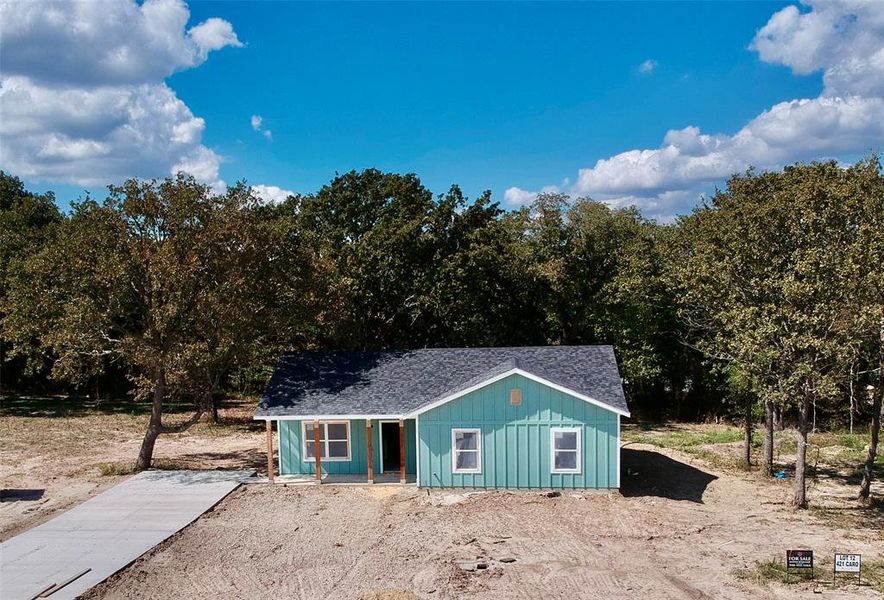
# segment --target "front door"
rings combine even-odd
[[[400,459],[399,422],[381,422],[382,472],[395,472],[400,470]]]

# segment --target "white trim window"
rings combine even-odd
[[[581,473],[581,463],[582,429],[577,427],[552,427],[550,432],[551,472],[555,474]]]
[[[481,473],[481,430],[477,428],[473,428],[467,429],[459,428],[457,429],[452,429],[452,469],[453,473]]]
[[[319,423],[320,434],[321,461],[351,461],[350,425],[349,421],[326,421]],[[303,462],[315,462],[313,422],[302,421]]]

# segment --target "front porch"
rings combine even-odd
[[[405,483],[402,483],[399,473],[384,473],[375,475],[370,483],[366,476],[345,474],[324,474],[320,482],[315,476],[299,475],[279,475],[274,477],[271,483],[286,485],[345,485],[349,486],[358,485],[416,485],[416,475],[412,473],[407,473]]]
[[[307,484],[407,484],[416,482],[416,424],[414,420],[390,417],[340,418],[331,417],[278,419],[274,436],[274,419],[266,420],[267,434],[268,477],[270,481],[294,485]],[[278,460],[274,462],[274,439],[278,447]]]

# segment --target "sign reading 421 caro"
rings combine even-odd
[[[840,554],[836,553],[834,557],[834,572],[839,573],[860,573],[861,565],[861,554]]]

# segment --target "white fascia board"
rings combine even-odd
[[[252,420],[263,421],[278,421],[289,420],[308,421],[317,420],[321,421],[338,420],[397,420],[408,418],[404,415],[388,415],[356,414],[329,414],[327,415],[294,415],[272,416],[254,416]]]
[[[617,424],[617,470],[616,485],[617,489],[621,489],[621,470],[622,466],[621,461],[622,452],[621,445],[621,428],[620,415],[618,415]]]
[[[517,374],[557,390],[624,417],[629,417],[630,413],[605,404],[595,399],[550,381],[518,368],[509,370],[456,393],[443,398],[405,415],[405,418],[413,418],[428,411],[503,379],[511,375]]]

